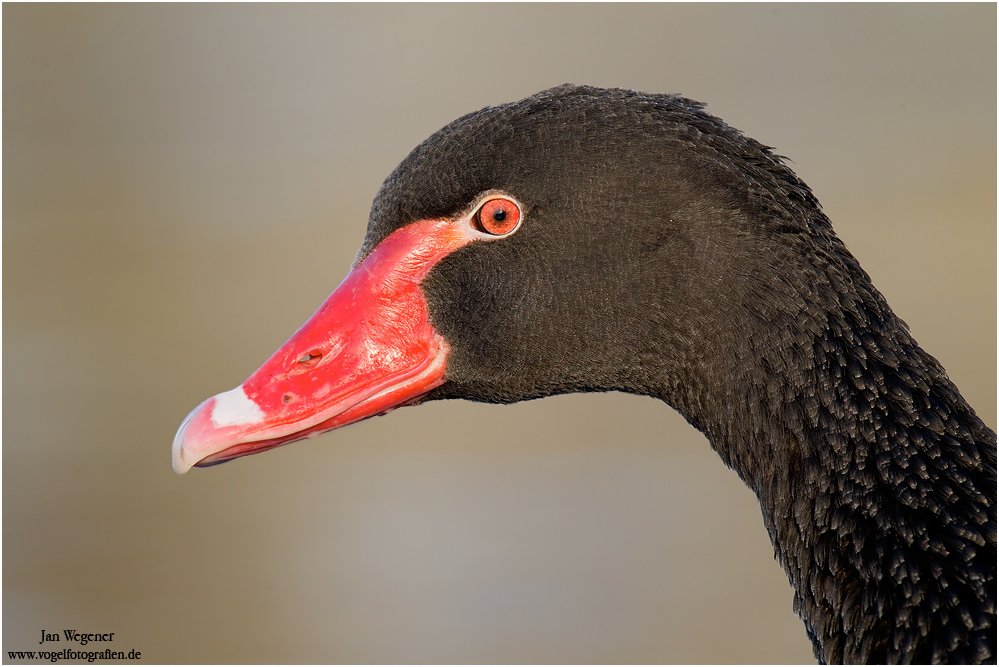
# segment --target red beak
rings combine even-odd
[[[186,417],[173,442],[173,468],[180,474],[195,466],[208,466],[296,441],[419,401],[425,394],[443,383],[449,346],[429,322],[427,304],[418,284],[441,258],[475,238],[463,225],[450,221],[421,221],[396,230],[355,267],[321,307],[265,364],[237,388],[207,399]]]

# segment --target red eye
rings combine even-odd
[[[508,234],[516,228],[520,221],[521,211],[516,203],[506,198],[497,198],[486,201],[479,210],[476,216],[480,229],[490,234],[499,235]]]

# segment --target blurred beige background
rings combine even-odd
[[[752,496],[692,429],[663,403],[619,394],[562,397],[505,407],[450,402],[406,409],[306,442],[178,478],[170,469],[170,441],[182,418],[202,399],[240,383],[306,319],[343,277],[363,236],[368,206],[382,180],[414,145],[459,115],[568,81],[685,94],[708,103],[710,111],[786,156],[823,203],[839,233],[926,349],[939,358],[987,423],[996,426],[996,5],[141,5],[3,5],[3,651],[37,649],[41,631],[116,632],[113,649],[142,651],[142,662],[573,662],[810,662],[811,650]]]

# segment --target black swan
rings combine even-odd
[[[268,449],[420,401],[450,398],[505,403],[562,393],[618,390],[657,397],[679,410],[756,494],[777,556],[795,590],[795,603],[820,662],[996,662],[996,435],[979,419],[935,359],[920,348],[839,238],[808,187],[770,149],[744,136],[684,97],[566,85],[455,120],[412,151],[386,180],[373,203],[364,242],[350,274],[308,322],[241,386],[206,400],[185,419],[173,443],[173,466],[178,473]]]

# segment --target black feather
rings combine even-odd
[[[821,662],[996,662],[996,436],[970,408],[938,362],[920,348],[836,234],[812,193],[776,154],[681,97],[566,85],[505,106],[483,109],[445,127],[412,152],[388,178],[373,205],[361,259],[393,230],[417,220],[456,216],[485,190],[505,190],[525,205],[523,226],[503,241],[470,244],[442,260],[423,282],[432,322],[452,347],[446,378],[430,397],[509,402],[566,392],[620,390],[662,398],[706,434],[712,446],[758,495],[776,555],[795,589],[795,603]]]

